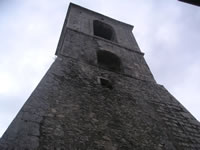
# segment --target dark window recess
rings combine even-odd
[[[94,31],[94,35],[97,36],[101,37],[108,40],[115,41],[116,41],[116,40],[113,28],[109,25],[97,20],[94,20],[93,25]]]
[[[99,66],[103,67],[110,70],[118,72],[121,70],[121,62],[119,57],[112,53],[108,51],[100,50],[101,51],[97,51],[97,59]]]
[[[106,88],[113,89],[113,87],[110,81],[104,78],[99,78],[99,81],[102,86]]]

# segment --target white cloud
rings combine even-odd
[[[14,81],[12,77],[9,73],[5,72],[1,72],[0,77],[0,81],[1,85],[0,86],[0,94],[2,94],[9,93],[12,88],[13,90],[13,83]]]

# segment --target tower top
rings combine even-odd
[[[126,26],[130,28],[132,30],[134,26],[127,23],[122,22],[118,20],[112,18],[99,13],[86,8],[80,6],[73,3],[70,3],[69,5],[67,14],[65,22],[66,20],[67,22],[71,9],[74,9],[86,12],[87,13],[91,13],[91,14],[99,17],[101,17],[99,18],[104,20],[105,18],[109,20],[113,21],[120,24],[124,26]]]
[[[61,48],[64,41],[63,41],[65,37],[66,31],[67,29],[71,29],[90,36],[94,36],[94,26],[96,20],[97,26],[102,23],[106,25],[109,29],[109,27],[115,32],[114,34],[116,35],[115,44],[117,44],[128,48],[140,52],[139,45],[135,46],[135,40],[133,36],[132,37],[132,32],[133,26],[129,24],[116,20],[106,16],[83,7],[77,5],[70,2],[68,10],[64,23],[60,38],[56,52],[56,56],[58,54]],[[106,32],[103,32],[99,31],[99,32],[104,33]]]

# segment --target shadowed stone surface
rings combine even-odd
[[[24,105],[1,139],[0,146],[0,150],[100,150],[196,150],[200,149],[200,124],[163,86],[156,83],[131,32],[132,26],[120,22],[78,6],[71,3],[63,29],[56,53],[57,58],[30,97]],[[121,62],[121,70],[116,72],[103,67],[97,63],[97,52],[100,50],[108,51],[119,57]],[[103,20],[115,30],[117,42],[106,40],[99,37],[93,36],[93,20],[98,19]],[[99,82],[99,78],[106,79],[113,88],[108,88]]]

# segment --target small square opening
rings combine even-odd
[[[98,81],[101,85],[101,86],[109,89],[113,89],[112,83],[107,79],[99,77],[98,80]]]

